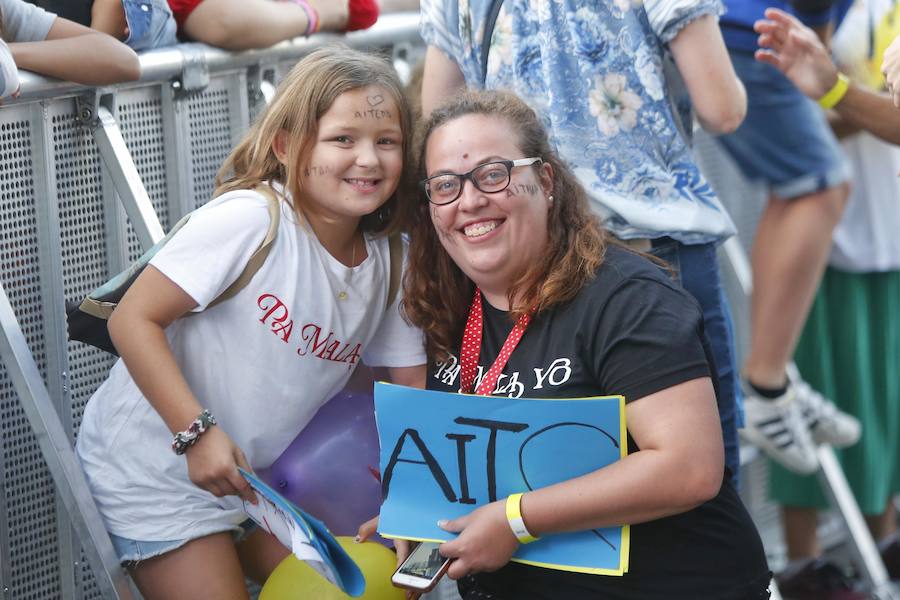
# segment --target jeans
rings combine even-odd
[[[176,29],[176,23],[166,0],[122,0],[123,8],[130,33],[124,43],[136,51],[148,50],[177,44]]]
[[[714,363],[711,367],[716,376],[717,401],[723,433],[726,466],[730,471],[733,483],[737,488],[740,462],[737,429],[743,425],[743,408],[735,360],[733,324],[729,306],[720,280],[715,243],[686,245],[670,238],[664,237],[652,241],[651,254],[668,262],[675,272],[683,288],[695,297],[702,309],[705,332],[708,338]]]

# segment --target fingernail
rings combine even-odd
[[[356,543],[360,543],[361,541],[360,536],[358,535],[356,535],[354,539],[355,544]]]
[[[437,522],[437,526],[441,528],[445,528],[448,522],[447,520],[438,520]]]

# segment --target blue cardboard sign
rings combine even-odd
[[[378,527],[381,536],[426,541],[448,541],[456,536],[437,527],[437,520],[458,518],[480,506],[518,492],[525,492],[587,474],[624,457],[627,453],[623,396],[567,399],[529,399],[468,395],[416,389],[376,382],[375,391],[376,419],[380,442],[383,502]],[[531,544],[521,545],[512,560],[544,567],[595,574],[622,575],[628,568],[629,529],[627,525],[586,531],[548,535]]]

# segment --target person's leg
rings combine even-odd
[[[865,519],[872,535],[873,539],[880,541],[892,535],[898,531],[897,520],[897,514],[891,499],[887,500],[884,512],[877,515],[866,515]]]
[[[754,288],[751,299],[750,348],[742,373],[746,424],[740,435],[782,464],[798,473],[813,473],[818,466],[814,443],[827,442],[844,448],[859,437],[859,422],[841,412],[796,376],[789,381],[787,370],[830,250],[832,232],[839,219],[848,194],[849,168],[819,106],[807,99],[778,72],[754,60],[751,53],[731,52],[733,63],[748,92],[748,115],[737,132],[718,138],[748,178],[765,182],[772,194],[758,225],[752,249]]]
[[[267,47],[279,42],[306,34],[309,24],[306,11],[299,5],[289,1],[261,0],[203,0],[184,20],[183,31],[191,39],[229,50],[238,50]],[[346,1],[309,0],[309,4],[319,15],[319,31],[340,31],[345,27],[348,17],[348,5]]]
[[[783,526],[788,560],[793,561],[817,557],[821,552],[817,540],[818,512],[815,508],[783,506],[782,511]]]
[[[261,529],[256,529],[236,545],[238,556],[245,575],[260,584],[264,583],[272,572],[291,552],[272,535]]]
[[[163,555],[143,560],[128,570],[145,600],[166,600],[174,598],[190,598],[194,600],[247,600],[248,596],[243,573],[231,532],[222,532],[193,540],[181,547]]]
[[[829,255],[832,231],[839,221],[848,195],[848,185],[842,185],[786,201],[771,197],[759,222],[752,249],[753,291],[751,298],[751,338],[750,351],[744,365],[744,375],[755,385],[766,388],[778,388],[786,385],[786,368],[793,354]]]

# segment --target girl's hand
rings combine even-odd
[[[366,541],[377,532],[378,516],[376,516],[360,525],[355,540],[358,544]],[[399,567],[408,556],[411,550],[411,542],[401,539],[395,539],[394,543],[397,555],[397,566]],[[416,600],[420,597],[419,593],[408,590],[406,590],[406,600]]]
[[[454,559],[446,573],[450,578],[457,579],[471,573],[495,571],[508,563],[519,544],[508,523],[505,512],[505,501],[496,501],[455,520],[438,522],[439,526],[448,531],[461,533],[457,538],[440,546],[440,554]]]
[[[195,444],[187,449],[185,455],[187,459],[189,477],[194,484],[218,497],[229,495],[236,495],[246,501],[256,504],[257,500],[255,494],[247,481],[238,471],[238,466],[249,472],[253,472],[243,453],[220,427],[213,426],[200,436]]]
[[[364,542],[377,532],[378,515],[360,525],[355,540],[358,543]],[[393,540],[397,556],[397,567],[407,558],[411,551],[411,542],[403,539],[395,539]]]

